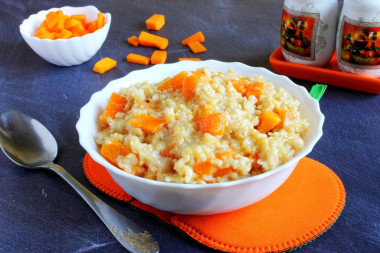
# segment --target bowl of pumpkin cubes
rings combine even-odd
[[[60,66],[71,66],[80,64],[90,59],[100,49],[106,38],[111,24],[111,13],[101,13],[95,6],[73,7],[68,6],[60,8],[54,8],[47,10],[43,10],[30,16],[21,23],[20,28],[20,33],[26,42],[37,54],[50,63]]]
[[[134,71],[122,78],[110,82],[104,89],[93,94],[90,100],[80,111],[80,116],[76,126],[79,134],[79,142],[95,162],[105,167],[108,172],[117,184],[128,193],[140,201],[161,210],[185,214],[212,214],[232,211],[260,201],[279,187],[290,175],[300,159],[309,153],[322,135],[323,115],[316,100],[312,98],[304,87],[295,84],[289,78],[275,74],[263,68],[252,67],[241,63],[229,63],[212,60],[198,61],[184,61],[168,64],[159,64],[147,69]]]

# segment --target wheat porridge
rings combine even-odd
[[[213,71],[207,68],[203,68],[196,71],[183,71],[158,83],[141,83],[129,86],[111,95],[108,104],[100,118],[103,127],[95,139],[100,148],[100,154],[112,164],[129,173],[157,181],[192,184],[202,184],[224,182],[250,177],[273,169],[290,160],[304,145],[303,137],[308,129],[308,121],[300,117],[299,104],[285,89],[275,88],[275,84],[268,82],[261,76],[242,76],[233,70],[223,73]]]

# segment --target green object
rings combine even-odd
[[[313,86],[310,91],[310,95],[318,101],[320,100],[324,93],[327,87],[327,85],[323,84],[317,84],[313,85]]]

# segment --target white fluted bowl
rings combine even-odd
[[[313,148],[322,135],[322,128],[324,117],[320,110],[319,103],[311,97],[305,88],[294,83],[287,77],[275,74],[263,68],[251,67],[241,63],[227,63],[213,60],[201,61],[203,62],[186,61],[170,64],[161,64],[142,70],[134,71],[122,78],[112,81],[102,90],[93,94],[90,100],[80,111],[80,117],[76,126],[79,136],[79,141],[82,146],[96,162],[104,166],[117,184],[128,193],[140,201],[161,210],[184,214],[212,214],[233,211],[257,202],[266,197],[278,188],[290,175],[300,159],[307,155]],[[196,70],[202,67],[207,67],[216,72],[226,72],[231,68],[244,76],[262,75],[266,81],[272,82],[275,86],[284,88],[300,102],[299,110],[302,118],[306,118],[310,124],[309,129],[304,137],[305,147],[286,163],[272,170],[256,176],[234,181],[202,185],[159,182],[132,175],[112,165],[101,156],[99,148],[94,139],[95,135],[100,131],[101,125],[99,118],[107,104],[109,98],[112,92],[118,92],[121,88],[145,81],[152,82],[158,82],[179,72]]]
[[[80,64],[88,60],[95,55],[98,50],[100,49],[106,38],[111,24],[111,13],[103,13],[105,20],[104,28],[99,29],[92,33],[87,34],[80,37],[75,37],[68,39],[58,39],[54,40],[48,39],[40,39],[33,36],[38,28],[45,19],[47,14],[52,11],[62,10],[65,15],[85,14],[88,22],[90,22],[97,19],[97,15],[99,11],[95,6],[73,7],[68,6],[60,8],[53,8],[48,10],[44,10],[30,16],[21,23],[20,28],[20,33],[26,42],[37,54],[50,63],[60,66],[71,66]]]

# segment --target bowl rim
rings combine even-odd
[[[33,40],[40,41],[48,41],[52,43],[56,42],[57,41],[73,41],[78,40],[82,38],[90,36],[94,36],[102,30],[107,29],[107,31],[110,27],[111,21],[112,18],[110,13],[101,13],[104,15],[105,19],[105,23],[103,27],[91,33],[88,33],[84,35],[78,37],[74,37],[67,39],[53,39],[55,40],[44,38],[46,39],[41,39],[34,36],[29,35],[26,31],[25,29],[26,24],[41,15],[45,15],[44,16],[51,11],[63,10],[82,9],[90,9],[97,12],[102,12],[96,7],[92,5],[87,5],[85,6],[71,6],[55,7],[45,10],[41,10],[28,16],[19,26],[20,33],[26,38]]]
[[[287,169],[298,163],[300,159],[304,157],[311,152],[313,148],[322,136],[323,132],[322,129],[325,118],[320,109],[319,102],[310,96],[305,87],[295,84],[292,80],[285,76],[274,73],[262,67],[254,67],[238,62],[224,62],[212,59],[198,62],[192,61],[184,61],[173,63],[160,64],[144,69],[132,71],[123,77],[111,81],[102,89],[92,94],[90,100],[81,108],[79,118],[76,127],[79,137],[79,141],[81,145],[89,154],[94,161],[100,164],[113,173],[120,176],[152,186],[163,187],[189,189],[201,189],[222,188],[231,187],[238,185],[245,184],[260,180]],[[206,67],[213,68],[209,65],[232,65],[227,68],[233,68],[237,73],[241,74],[234,66],[246,69],[253,72],[252,75],[254,75],[254,71],[258,70],[268,75],[281,79],[298,90],[307,98],[310,103],[308,107],[313,108],[318,113],[312,117],[317,118],[316,122],[318,123],[316,127],[315,135],[307,145],[287,162],[271,170],[258,175],[236,180],[210,184],[186,184],[166,182],[157,181],[136,176],[128,173],[114,166],[108,162],[101,156],[99,152],[91,148],[91,145],[87,145],[87,138],[81,133],[85,127],[84,116],[87,110],[92,108],[96,104],[95,100],[108,90],[124,87],[122,82],[127,83],[128,78],[130,78],[141,73],[155,71],[169,71],[170,69],[182,65],[188,67],[194,66],[195,69]],[[127,84],[132,86],[136,83]],[[292,92],[288,91],[293,96]]]

